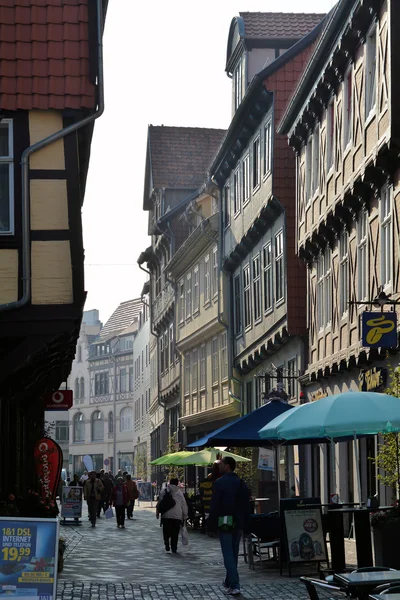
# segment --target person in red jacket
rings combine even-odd
[[[118,477],[117,482],[114,488],[113,487],[111,498],[112,504],[115,508],[117,523],[117,528],[125,528],[124,521],[125,523],[125,509],[129,502],[129,494],[122,477]]]

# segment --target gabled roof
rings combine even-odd
[[[119,305],[112,315],[108,320],[101,330],[99,336],[99,340],[109,339],[109,338],[117,335],[129,327],[136,320],[138,320],[139,314],[142,308],[142,303],[140,298],[135,299],[123,302]]]
[[[2,110],[34,109],[49,110],[95,108],[95,81],[90,78],[89,51],[89,17],[95,19],[95,11],[88,10],[88,3],[92,2],[95,10],[95,0],[16,0],[1,0],[0,5],[0,105]]]
[[[144,193],[144,209],[150,208],[149,197],[152,189],[169,188],[194,190],[199,188],[205,181],[208,167],[219,148],[226,131],[221,129],[186,127],[154,126],[150,125],[148,129],[148,141],[146,161],[146,169]]]
[[[286,39],[299,39],[306,35],[320,23],[326,14],[306,13],[257,12],[240,12],[239,14],[244,23],[244,37],[247,39],[251,38]]]

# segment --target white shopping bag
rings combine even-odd
[[[114,515],[113,512],[113,510],[111,506],[110,505],[106,511],[105,510],[105,515],[106,519],[112,519]]]
[[[189,541],[187,527],[183,525],[182,527],[181,525],[181,541],[183,546],[187,546],[189,543]]]

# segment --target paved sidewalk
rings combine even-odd
[[[143,505],[134,511],[134,520],[126,522],[123,530],[117,528],[115,519],[107,520],[102,516],[95,528],[91,527],[86,515],[82,519],[82,527],[61,526],[61,533],[67,541],[64,570],[59,576],[58,595],[61,600],[105,600],[146,599],[191,600],[201,598],[217,599],[226,597],[222,592],[220,584],[224,575],[224,568],[218,540],[189,529],[190,544],[186,547],[178,546],[178,554],[167,553],[164,548],[161,529],[155,517],[155,509]],[[307,595],[296,574],[292,578],[280,577],[277,570],[255,568],[251,571],[244,562],[243,557],[239,557],[239,570],[244,598],[279,600],[306,600]]]

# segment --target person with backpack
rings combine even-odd
[[[173,478],[168,485],[161,491],[156,508],[156,518],[159,519],[160,513],[163,530],[163,536],[166,552],[177,553],[178,540],[181,524],[186,521],[188,514],[188,509],[186,501],[182,492],[178,486],[178,479]]]
[[[129,501],[127,507],[127,516],[128,520],[133,519],[133,512],[135,504],[135,500],[139,498],[139,493],[136,482],[132,480],[131,475],[127,473],[126,478],[125,485],[128,491]]]
[[[226,576],[223,582],[224,593],[228,595],[240,595],[240,587],[239,576],[237,567],[240,543],[242,533],[248,533],[250,529],[250,502],[249,491],[245,482],[235,473],[236,461],[231,457],[224,457],[220,464],[222,476],[213,483],[212,496],[209,517],[207,523],[207,529],[210,533],[218,531],[223,558],[226,571]]]

